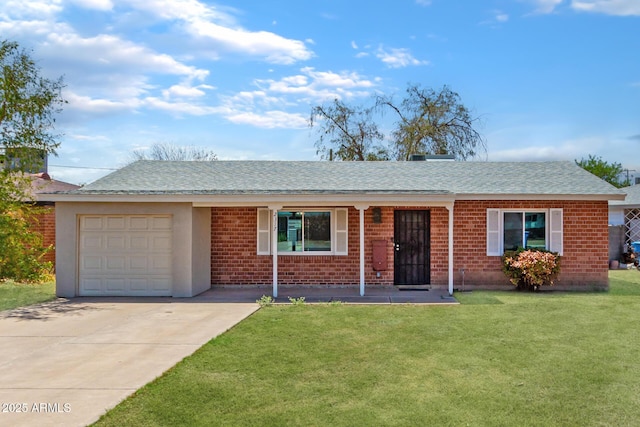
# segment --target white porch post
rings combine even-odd
[[[453,222],[454,216],[454,204],[453,202],[449,205],[447,205],[448,213],[448,265],[448,289],[449,295],[453,295],[454,256],[453,252],[454,248],[453,236],[454,226]]]
[[[360,250],[360,296],[364,296],[365,292],[365,251],[364,216],[364,212],[369,206],[358,205],[354,207],[359,210],[359,228]]]
[[[273,289],[272,293],[274,298],[277,298],[278,294],[278,210],[282,208],[279,206],[268,206],[272,214],[271,241],[271,245],[273,272],[272,271],[273,276],[272,281]]]

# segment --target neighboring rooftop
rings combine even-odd
[[[67,192],[79,189],[80,186],[66,182],[54,180],[45,172],[40,172],[42,173],[31,174],[31,190],[36,200],[39,199],[39,195],[54,192]]]
[[[131,164],[69,194],[85,195],[112,194],[306,194],[384,193],[482,195],[494,194],[551,195],[592,195],[621,197],[622,192],[579,167],[573,162],[343,162],[313,161],[218,161],[206,162],[184,161],[153,161],[143,160]]]
[[[620,200],[612,201],[609,203],[612,205],[620,205],[640,207],[640,185],[634,185],[626,187],[620,189],[626,193],[626,198],[624,201]]]

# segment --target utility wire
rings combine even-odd
[[[119,168],[115,168],[95,167],[88,167],[78,166],[58,165],[54,165],[50,164],[47,166],[52,167],[68,168],[83,169],[102,170],[116,170]]]

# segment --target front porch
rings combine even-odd
[[[224,286],[246,286],[271,287],[257,296],[267,295],[278,298],[281,290],[294,286],[308,287],[329,286],[335,287],[356,286],[360,296],[367,296],[372,288],[399,285],[447,287],[450,295],[453,291],[453,203],[437,199],[413,203],[409,205],[388,205],[384,202],[377,203],[375,208],[363,205],[346,206],[337,202],[322,206],[316,201],[314,206],[291,207],[287,204],[264,207],[211,207],[211,283],[215,289]],[[344,295],[324,295],[340,297]]]
[[[411,290],[401,290],[396,287],[387,286],[381,287],[368,287],[366,295],[361,296],[359,287],[350,286],[346,287],[315,287],[293,286],[281,286],[278,297],[274,299],[276,303],[290,303],[289,298],[297,298],[304,297],[305,303],[336,303],[340,302],[351,304],[398,304],[455,305],[459,302],[450,295],[447,289]],[[213,288],[198,295],[193,299],[210,302],[229,303],[240,303],[255,302],[264,296],[271,296],[272,287],[266,286],[223,286]]]

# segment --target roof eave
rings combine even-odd
[[[628,202],[616,201],[611,201],[609,204],[610,207],[615,207],[627,209],[633,209],[640,208],[640,203],[636,202],[626,203]]]
[[[373,193],[340,193],[316,194],[165,194],[50,194],[46,201],[81,203],[190,203],[197,207],[224,206],[267,206],[271,205],[288,206],[348,206],[356,204],[365,204],[381,206],[388,205],[434,205],[441,204],[445,205],[454,202],[454,195],[450,193],[385,193],[375,192]]]
[[[517,193],[501,194],[491,193],[475,194],[466,194],[456,193],[456,200],[542,200],[559,201],[563,200],[578,201],[601,201],[624,200],[625,196],[624,194],[542,194],[521,194]]]
[[[433,205],[439,203],[447,204],[459,200],[551,200],[564,201],[568,200],[585,201],[610,201],[624,200],[625,194],[498,194],[494,193],[478,194],[457,194],[441,192],[337,192],[335,193],[324,193],[290,194],[286,193],[272,194],[268,193],[262,194],[249,193],[239,194],[163,194],[119,193],[57,193],[39,195],[38,200],[50,202],[73,202],[144,203],[191,203],[195,206],[265,206],[270,204],[277,205],[319,206],[360,204],[364,203],[381,206],[388,205]]]

